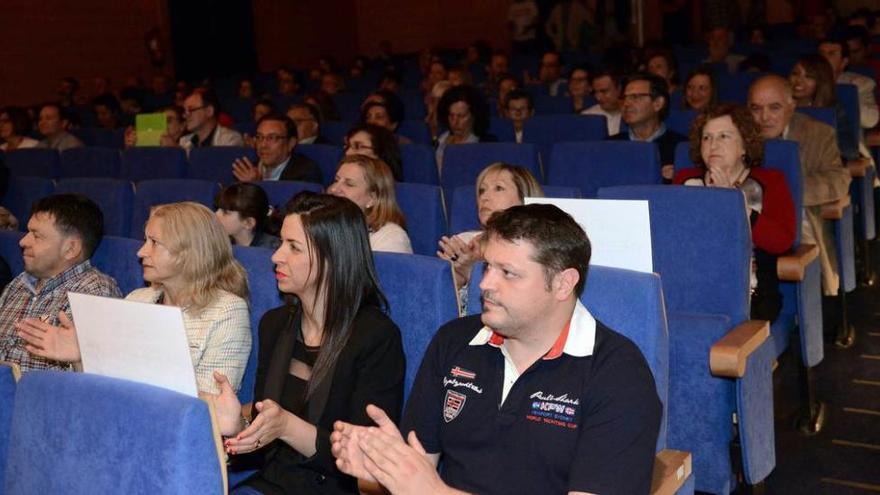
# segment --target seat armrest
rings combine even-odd
[[[769,322],[765,320],[747,320],[734,328],[712,346],[710,350],[710,369],[713,375],[722,377],[739,378],[745,375],[747,358],[756,349],[769,337]]]
[[[870,162],[868,158],[857,158],[859,159],[849,160],[845,163],[850,173],[851,177],[856,178],[861,178],[866,176],[867,170],[870,165]]]
[[[817,246],[812,244],[802,244],[796,248],[793,252],[778,257],[777,262],[777,276],[780,281],[797,282],[803,281],[805,274],[806,267],[814,260],[818,257],[819,251]]]
[[[843,210],[851,204],[851,197],[848,195],[839,200],[821,205],[821,217],[826,220],[840,220],[843,216]]]
[[[214,401],[202,398],[203,402],[207,405],[210,417],[213,437],[218,457],[219,467],[221,473],[223,489],[223,495],[227,495],[229,486],[227,466],[227,457],[221,434]]]
[[[692,455],[688,452],[669,449],[664,449],[656,454],[655,460],[653,468],[651,494],[654,495],[674,495],[690,476],[692,472]]]
[[[21,377],[21,371],[19,365],[16,363],[5,361],[0,361],[0,365],[4,365],[10,367],[14,378],[17,383]]]

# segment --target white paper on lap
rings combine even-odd
[[[592,251],[590,264],[631,270],[649,273],[653,273],[652,249],[648,200],[612,200],[545,198],[525,198],[525,204],[543,203],[555,205],[573,217],[587,233],[591,243]]]
[[[84,372],[130,380],[165,388],[198,398],[198,391],[181,308],[70,292],[68,296],[77,333]]]

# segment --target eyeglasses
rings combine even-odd
[[[256,134],[254,138],[255,142],[260,143],[265,142],[272,143],[276,143],[288,139],[288,137],[283,135],[273,134],[264,135],[260,134]]]
[[[652,95],[649,93],[632,93],[628,94],[624,94],[622,98],[626,101],[634,102],[641,99],[646,97],[650,97]]]
[[[203,105],[203,106],[189,108],[185,108],[184,111],[184,115],[190,114],[207,107],[207,105]]]
[[[344,147],[346,150],[351,149],[355,151],[366,150],[371,150],[375,149],[371,146],[358,142],[349,142],[351,143],[346,143]]]

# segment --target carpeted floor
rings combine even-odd
[[[786,352],[774,374],[776,422],[776,468],[766,482],[766,492],[770,494],[828,494],[835,495],[880,493],[880,281],[872,287],[858,289],[847,296],[851,322],[856,326],[857,336],[855,344],[851,349],[842,350],[830,345],[826,346],[825,359],[816,369],[816,387],[819,397],[827,403],[828,417],[825,427],[819,434],[809,437],[799,434],[793,425],[799,404],[798,357]],[[875,273],[880,273],[880,244],[876,242],[871,245]]]

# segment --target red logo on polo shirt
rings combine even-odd
[[[447,390],[445,398],[445,403],[443,413],[444,421],[448,423],[455,419],[459,414],[466,402],[467,396],[454,390]]]
[[[473,372],[462,368],[458,366],[456,366],[451,369],[450,374],[454,377],[468,379],[472,380],[476,378],[476,374]]]

